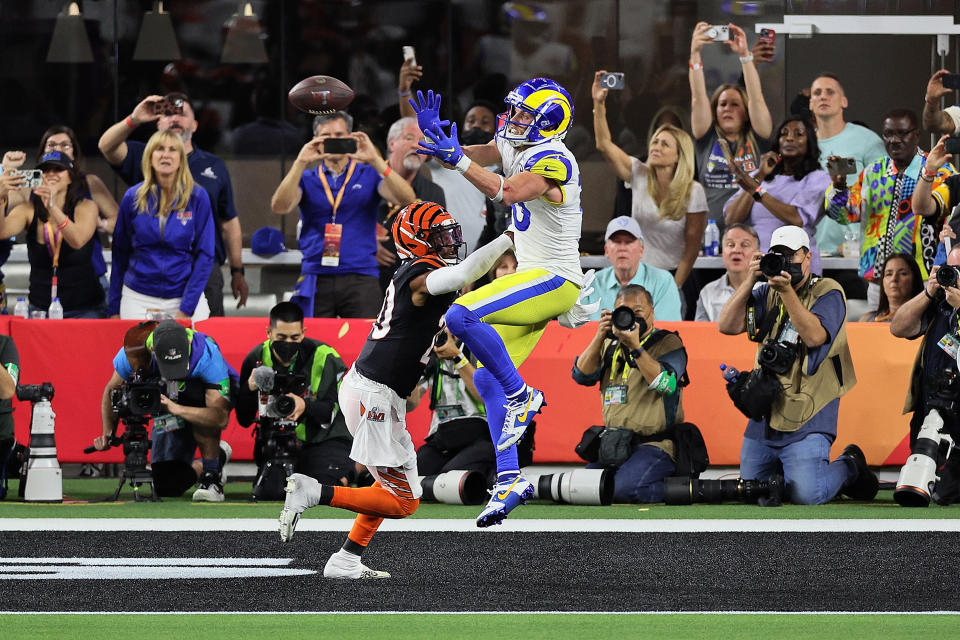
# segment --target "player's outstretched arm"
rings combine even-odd
[[[505,234],[500,236],[490,243],[475,251],[459,264],[434,270],[422,276],[422,293],[430,295],[439,295],[459,290],[464,286],[476,280],[488,271],[502,254],[513,246],[511,238]],[[420,276],[411,283],[411,287],[416,294]]]

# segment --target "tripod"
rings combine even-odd
[[[269,428],[260,427],[266,432],[262,452],[263,457],[266,461],[255,479],[252,490],[252,501],[263,500],[283,500],[285,496],[283,490],[286,483],[286,478],[293,474],[296,461],[296,455],[299,451],[300,445],[296,433],[296,423],[277,420]]]
[[[117,502],[124,486],[128,481],[133,489],[135,502],[157,502],[161,501],[156,492],[151,472],[146,468],[147,462],[147,455],[151,446],[146,426],[150,417],[136,416],[121,418],[125,428],[121,437],[111,436],[109,443],[111,447],[122,445],[125,458],[122,472],[118,486],[112,496],[105,498],[103,502]],[[150,485],[150,495],[145,496],[141,494],[140,490],[143,485]],[[96,451],[92,446],[84,450],[87,454]]]

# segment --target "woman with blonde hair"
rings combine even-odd
[[[599,82],[604,71],[598,71],[595,77],[592,91],[594,102],[594,129],[597,146],[620,180],[630,184],[632,195],[632,216],[639,222],[644,242],[643,263],[671,271],[677,286],[683,290],[687,310],[692,313],[695,308],[698,291],[693,273],[693,265],[699,253],[706,224],[707,199],[703,187],[694,180],[694,148],[690,136],[681,129],[669,124],[662,125],[655,130],[649,142],[647,162],[628,155],[612,141],[604,107],[607,91]]]
[[[761,155],[768,149],[765,145],[773,130],[773,121],[763,95],[759,76],[743,30],[735,25],[728,24],[729,39],[723,42],[740,58],[745,88],[734,84],[722,84],[708,100],[701,52],[704,46],[713,43],[714,30],[724,26],[698,22],[692,35],[689,65],[689,79],[692,97],[691,108],[691,131],[694,139],[699,181],[705,188],[709,205],[709,217],[720,223],[723,218],[723,205],[737,190],[738,184],[732,163],[748,174],[758,169]]]
[[[210,312],[202,293],[214,261],[214,222],[208,193],[195,183],[188,166],[185,148],[179,136],[168,130],[153,133],[145,148],[142,163],[144,181],[128,189],[121,202],[113,240],[113,264],[107,314],[126,319],[144,319],[148,310],[157,310],[179,318],[205,319]]]

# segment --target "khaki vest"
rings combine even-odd
[[[846,324],[844,320],[826,357],[813,375],[806,375],[808,360],[808,348],[800,342],[797,357],[790,371],[777,377],[784,389],[783,394],[774,402],[769,423],[771,428],[788,433],[797,430],[831,401],[844,395],[857,383],[846,334]],[[829,291],[835,290],[844,295],[841,286],[833,279],[819,277],[803,286],[797,294],[804,307],[809,310],[817,300]],[[765,313],[779,313],[780,295],[771,288],[766,299]],[[787,315],[777,319],[767,337],[775,337]],[[758,359],[760,351],[758,346],[755,367],[759,366]]]

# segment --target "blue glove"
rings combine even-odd
[[[429,141],[421,141],[417,153],[434,156],[447,165],[456,166],[464,156],[457,135],[457,126],[455,122],[451,127],[449,136],[439,127],[423,130],[424,135]]]
[[[450,125],[450,120],[439,120],[439,111],[441,103],[441,96],[439,93],[435,94],[432,90],[428,90],[426,98],[424,96],[422,91],[418,90],[416,103],[411,97],[408,101],[416,113],[419,127],[423,133],[431,129]]]

